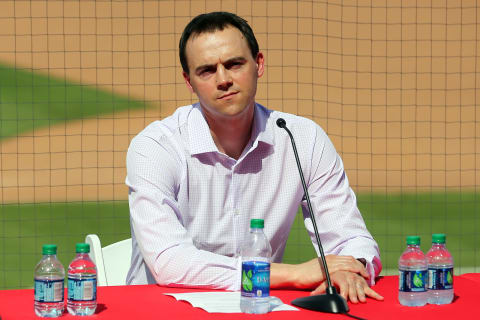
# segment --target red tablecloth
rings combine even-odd
[[[98,287],[98,306],[96,314],[87,318],[96,319],[136,319],[140,320],[149,319],[288,319],[296,318],[304,320],[311,319],[350,319],[344,315],[319,313],[307,310],[273,312],[263,315],[231,314],[210,314],[201,309],[195,308],[183,301],[177,301],[172,297],[166,296],[161,293],[206,291],[202,290],[171,288],[162,287],[155,285],[138,286]],[[429,305],[422,307],[405,307],[400,305],[397,299],[398,285],[398,276],[381,277],[375,286],[375,290],[385,297],[385,301],[377,301],[369,298],[367,303],[349,304],[351,314],[368,319],[453,319],[457,318],[472,319],[478,317],[478,311],[473,311],[480,297],[480,274],[465,274],[454,278],[455,299],[452,304],[439,306]],[[0,320],[23,319],[40,319],[34,315],[33,306],[33,290],[29,289],[22,290],[0,290]],[[272,290],[271,294],[278,297],[287,304],[296,298],[308,295],[306,291]],[[60,319],[81,319],[65,313]]]

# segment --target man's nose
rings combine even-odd
[[[220,90],[228,90],[229,87],[233,84],[231,76],[228,71],[223,66],[219,66],[217,69],[216,76],[216,80],[217,88]]]

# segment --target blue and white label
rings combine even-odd
[[[428,290],[448,290],[453,288],[453,268],[429,268],[428,271]]]
[[[34,293],[35,301],[40,302],[64,302],[64,279],[58,280],[44,280],[34,279]]]
[[[96,296],[97,282],[96,278],[92,279],[78,279],[68,278],[68,299],[72,301],[96,301]]]
[[[399,270],[399,291],[406,292],[426,292],[427,288],[428,275],[427,270],[421,270],[411,271]]]
[[[270,288],[270,263],[266,262],[252,261],[244,261],[242,264],[242,272],[241,295],[244,297],[268,297]]]

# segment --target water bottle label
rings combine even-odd
[[[34,293],[35,301],[40,302],[64,302],[64,279],[58,280],[44,280],[34,279]]]
[[[96,278],[94,279],[78,279],[68,278],[68,299],[72,301],[96,301],[96,294],[97,282]]]
[[[250,261],[246,261],[242,263],[242,272],[241,295],[244,297],[269,297],[270,281],[270,263],[266,262]]]
[[[453,268],[429,268],[428,273],[429,273],[428,290],[448,290],[453,288]]]
[[[427,270],[407,271],[403,270],[399,270],[399,291],[406,292],[425,292],[427,288],[427,280],[428,275]]]

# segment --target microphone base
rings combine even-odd
[[[347,313],[349,310],[347,303],[343,297],[336,293],[330,294],[325,294],[317,295],[298,298],[292,301],[291,303],[296,306],[302,308],[310,310],[328,313]]]

